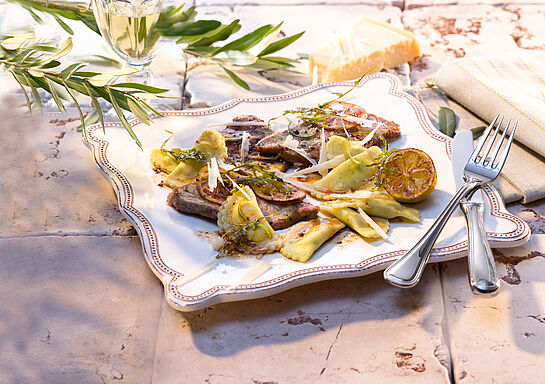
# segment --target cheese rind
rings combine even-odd
[[[309,79],[313,76],[319,82],[353,80],[368,72],[372,73],[377,72],[384,68],[391,68],[412,60],[421,54],[420,46],[414,34],[408,31],[399,29],[388,23],[366,18],[361,18],[350,26],[344,31],[331,37],[322,47],[309,55]]]

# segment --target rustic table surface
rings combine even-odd
[[[250,384],[281,383],[525,383],[542,381],[545,358],[545,208],[543,201],[526,205],[512,204],[507,208],[528,222],[534,234],[525,246],[494,251],[503,285],[497,297],[474,296],[468,287],[466,259],[427,266],[423,281],[413,290],[402,290],[385,284],[381,274],[311,284],[262,299],[217,305],[191,313],[176,312],[164,301],[162,285],[146,265],[136,233],[118,211],[114,192],[98,170],[75,129],[78,124],[75,114],[27,117],[24,113],[24,103],[13,82],[6,76],[0,78],[3,96],[0,111],[0,383],[195,383]],[[247,29],[266,23],[284,20],[283,30],[287,35],[304,29],[308,32],[285,53],[306,52],[351,20],[362,15],[386,20],[417,33],[425,56],[411,67],[412,83],[431,77],[441,63],[462,56],[523,51],[545,60],[545,9],[542,1],[498,1],[444,0],[346,0],[341,2],[301,0],[204,0],[195,2],[201,16],[223,20],[238,18]],[[185,90],[190,98],[183,108],[213,105],[248,93],[229,83],[214,66],[190,63]],[[268,73],[249,79],[256,94],[270,94],[288,91],[309,84],[302,76],[282,77]],[[160,55],[153,63],[157,81],[178,92],[183,88],[184,66]],[[2,3],[4,24],[14,23],[15,9]]]

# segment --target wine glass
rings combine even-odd
[[[95,18],[102,35],[111,48],[130,66],[139,71],[129,76],[129,80],[150,83],[152,74],[148,67],[154,56],[154,49],[160,37],[160,33],[155,26],[159,18],[163,5],[163,0],[92,0]]]

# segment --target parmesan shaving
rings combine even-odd
[[[306,159],[313,165],[317,164],[315,160],[305,151],[301,148],[298,148],[299,142],[293,138],[290,134],[288,134],[283,144],[283,146],[292,150],[299,154]]]
[[[314,85],[318,84],[318,68],[315,64],[315,66],[313,66],[312,75],[312,85]]]
[[[224,162],[221,160],[217,160],[217,162],[221,168],[227,171],[234,169],[235,167],[234,165],[228,164]]]
[[[384,232],[380,226],[369,216],[359,207],[358,208],[358,212],[367,223],[384,239],[386,240],[389,238],[388,234]]]
[[[226,174],[225,176],[229,179],[232,183],[244,196],[247,200],[251,200],[251,198],[246,191],[239,186],[233,179]]]
[[[227,288],[228,291],[231,291],[235,289],[239,286],[253,281],[262,275],[270,269],[272,265],[264,261],[261,261],[256,265],[238,281]]]
[[[382,124],[381,122],[380,124],[375,127],[367,136],[358,142],[358,144],[361,148],[362,147],[366,144],[373,138],[375,134]]]
[[[335,198],[358,199],[366,199],[372,197],[374,192],[362,190],[358,190],[358,191],[343,194],[337,193],[333,193],[328,196]]]
[[[217,184],[218,179],[222,185],[224,185],[219,168],[217,160],[215,157],[212,157],[208,165],[208,182],[209,188],[213,191],[217,188]]]
[[[374,125],[377,124],[382,125],[383,123],[373,120],[366,119],[358,117],[342,114],[337,114],[336,116],[341,118],[347,121],[355,123],[364,127],[372,128],[376,126]]]
[[[294,179],[290,177],[292,175],[288,175],[279,171],[276,171],[275,174],[287,183],[291,184],[300,189],[304,191],[306,191],[314,195],[318,195],[319,196],[324,194],[324,192],[322,191],[317,190],[310,185],[310,184],[299,181]]]
[[[173,284],[178,287],[187,283],[203,275],[212,270],[216,267],[220,260],[215,259],[210,262],[195,269],[184,275]]]
[[[206,125],[209,128],[213,127],[236,126],[266,126],[270,125],[266,122],[252,121],[240,121],[238,122],[217,123],[210,123]]]
[[[315,172],[319,172],[322,176],[328,172],[328,170],[337,166],[345,161],[344,155],[338,155],[330,160],[319,163],[316,165],[293,172],[288,176],[298,176],[307,174]]]
[[[217,178],[211,165],[211,161],[210,161],[207,163],[208,167],[208,187],[209,187],[211,191],[214,191],[216,189],[217,185]]]
[[[323,127],[322,126],[321,133],[321,143],[320,154],[318,164],[326,163],[327,159],[327,154],[325,136],[325,131]],[[319,172],[321,176],[323,176],[328,173],[328,169],[322,169],[317,172]]]
[[[244,131],[243,130],[242,139],[240,150],[241,160],[244,164],[246,158],[247,158],[249,151],[250,144],[249,139],[250,135],[248,132]]]

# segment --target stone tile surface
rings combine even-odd
[[[502,285],[498,295],[494,297],[476,296],[471,293],[468,283],[466,261],[462,259],[443,264],[442,275],[445,299],[446,316],[448,324],[455,383],[496,383],[500,384],[533,382],[541,376],[545,360],[545,280],[543,276],[545,265],[545,235],[533,235],[529,243],[524,246],[510,249],[495,250],[495,256],[498,263],[498,272],[502,279]]]
[[[82,142],[81,135],[75,128],[79,123],[79,117],[46,116],[37,115],[31,119],[23,115],[26,107],[16,108],[25,102],[7,95],[0,104],[0,114],[10,118],[0,120],[0,198],[0,221],[9,224],[0,227],[0,237],[50,233],[134,234],[134,230],[122,216],[117,208],[115,195],[109,184],[101,175],[95,165],[90,152]]]
[[[295,4],[303,6],[308,5],[323,4],[350,7],[354,5],[361,5],[361,4],[379,7],[384,6],[393,6],[402,7],[403,3],[403,0],[345,0],[338,1],[332,0],[322,0],[318,1],[314,0],[296,0],[298,1],[290,0],[195,0],[194,3],[198,6],[214,5],[219,6],[250,5],[276,5],[280,6],[285,5],[291,5]]]
[[[402,19],[405,28],[412,31],[417,35],[422,46],[423,57],[412,65],[411,76],[415,82],[431,77],[443,63],[460,57],[524,52],[535,56],[541,60],[545,59],[545,9],[538,5],[526,5],[522,6],[514,5],[482,5],[478,6],[466,5],[449,5],[447,6],[421,7],[404,11]]]
[[[271,297],[249,301],[217,305],[191,313],[179,313],[164,304],[161,315],[153,377],[153,383],[297,383],[343,383],[376,382],[401,383],[448,383],[448,352],[443,342],[441,326],[443,307],[437,266],[429,266],[421,284],[412,291],[402,290],[385,284],[380,273],[364,277],[321,282],[297,288]]]
[[[85,236],[40,236],[35,237],[0,240],[0,307],[0,382],[7,384],[41,383],[48,384],[79,383],[150,383],[160,307],[163,300],[161,285],[145,263],[137,237]]]

